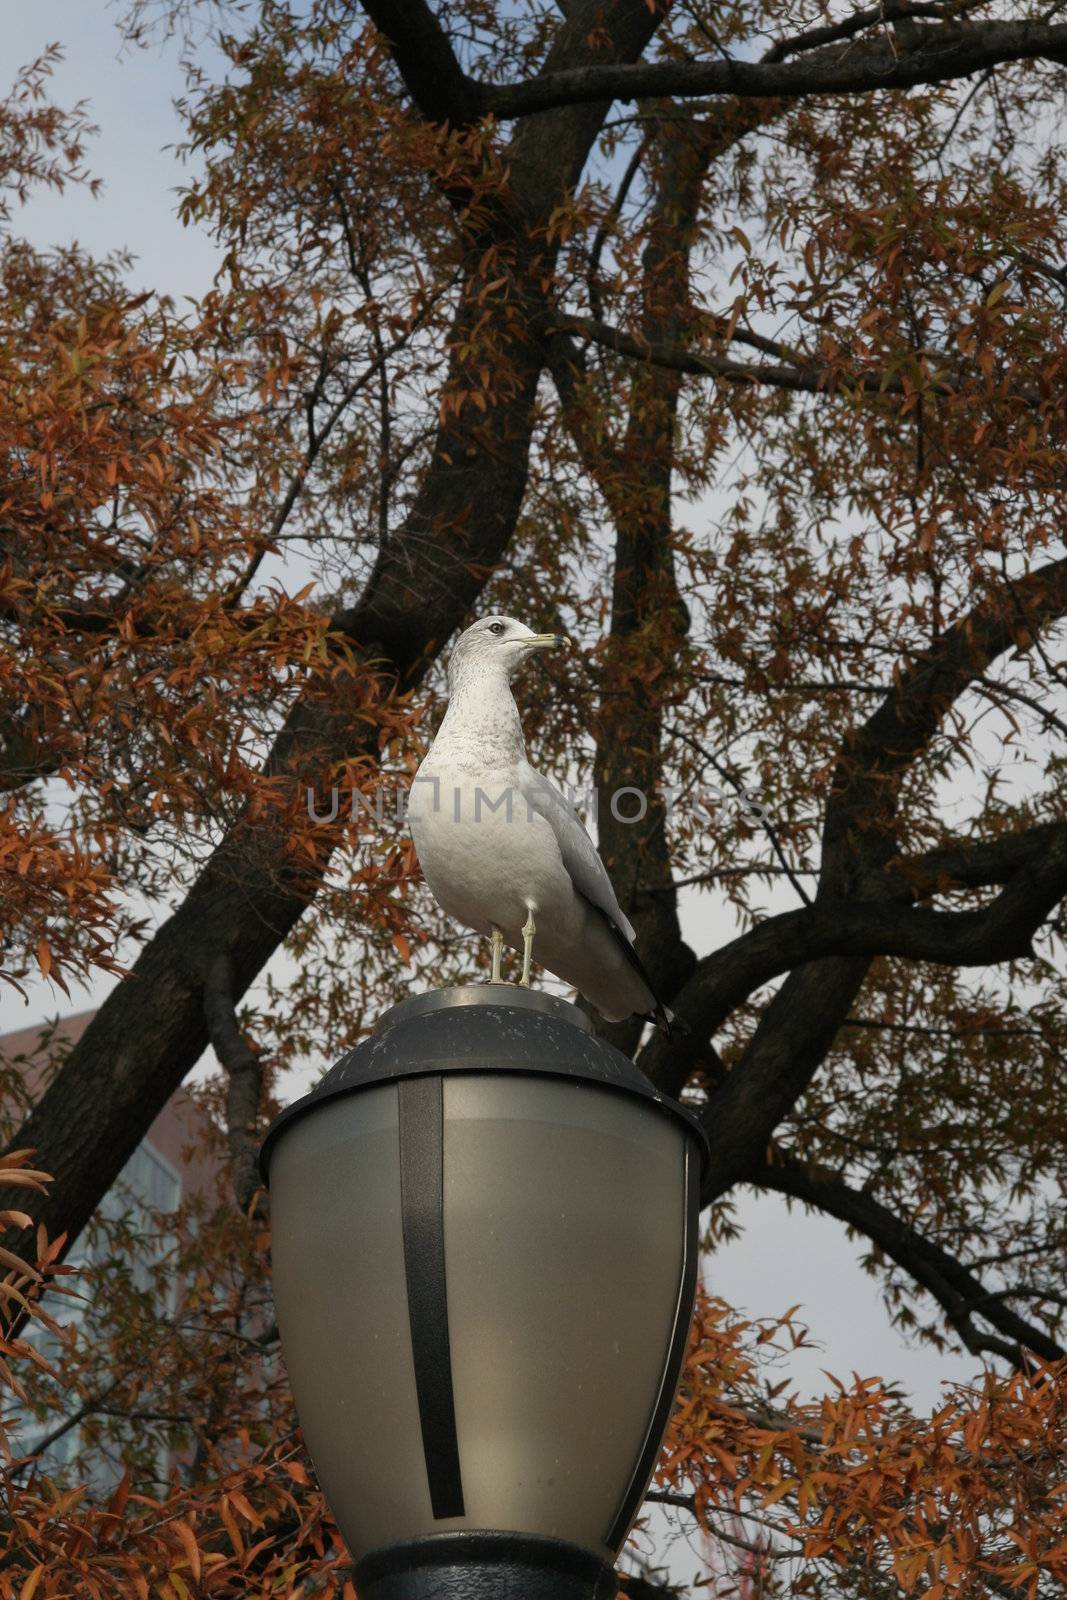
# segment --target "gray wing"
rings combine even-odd
[[[619,905],[606,869],[575,808],[549,780],[528,766],[520,779],[520,789],[528,808],[545,819],[553,829],[565,868],[576,890],[603,914],[620,931],[632,947],[635,940],[635,932]]]

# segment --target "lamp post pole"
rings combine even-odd
[[[309,1453],[351,1553],[361,1600],[607,1600],[614,1592],[613,1567],[651,1477],[683,1361],[696,1284],[700,1171],[708,1146],[693,1116],[654,1090],[631,1061],[596,1035],[584,1013],[557,998],[508,985],[488,984],[437,991],[410,999],[386,1013],[371,1036],[342,1058],[315,1090],[280,1115],[265,1138],[260,1164],[271,1189],[275,1300],[284,1354]]]

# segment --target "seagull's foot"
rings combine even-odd
[[[531,983],[532,955],[535,926],[532,907],[528,907],[528,914],[526,922],[522,928],[523,946],[523,957],[522,972],[519,982],[521,986],[530,987]]]
[[[495,983],[503,982],[502,969],[503,937],[502,930],[494,924],[491,930],[492,962],[490,982]]]

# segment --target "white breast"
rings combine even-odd
[[[486,936],[494,922],[511,942],[521,941],[521,930],[531,903],[536,909],[573,894],[551,826],[528,808],[511,767],[482,770],[477,776],[434,762],[432,751],[420,768],[411,790],[408,818],[418,857],[429,887],[445,912]]]

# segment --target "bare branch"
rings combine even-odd
[[[1060,1360],[1067,1352],[1046,1333],[1006,1307],[1000,1294],[990,1293],[972,1271],[869,1193],[853,1188],[839,1176],[822,1171],[813,1172],[780,1151],[751,1178],[757,1186],[791,1196],[860,1230],[936,1299],[966,1348],[973,1354],[997,1353],[1017,1366],[1025,1366],[1027,1351],[1049,1361]],[[995,1332],[977,1327],[975,1316],[980,1316]]]
[[[862,832],[875,859],[893,854],[892,826],[900,777],[933,737],[950,707],[998,656],[1013,646],[1029,649],[1038,630],[1067,611],[1067,559],[1047,563],[1011,584],[1010,606],[1000,585],[937,638],[937,642],[903,669],[882,704],[860,727],[846,737],[828,802],[823,837],[824,854],[832,863],[831,879],[825,887],[841,889],[853,874],[859,860],[849,842]]]

